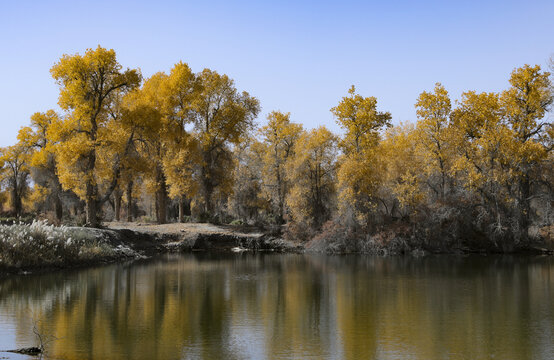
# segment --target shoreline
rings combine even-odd
[[[532,256],[541,255],[550,256],[554,253],[552,249],[535,246],[519,248],[509,252],[493,251],[485,248],[481,249],[459,248],[449,250],[428,248],[409,248],[394,252],[389,250],[385,247],[378,251],[370,253],[357,251],[345,252],[335,252],[310,249],[309,244],[294,243],[272,235],[257,228],[240,226],[222,225],[215,225],[202,223],[143,224],[139,223],[111,222],[101,229],[93,228],[71,227],[69,229],[85,232],[96,240],[111,249],[110,255],[100,255],[85,259],[64,259],[59,263],[52,264],[46,263],[28,266],[11,266],[0,263],[0,276],[19,274],[23,275],[94,266],[136,261],[170,253],[180,253],[200,251],[207,252],[239,252],[248,251],[252,252],[309,253],[321,253],[329,255],[364,254],[382,256],[415,256],[438,255],[469,255],[473,254],[490,255],[527,255]]]
[[[201,223],[167,224],[160,225],[133,223],[106,223],[103,228],[68,227],[69,230],[77,230],[86,233],[112,250],[111,255],[100,255],[84,260],[66,259],[62,262],[53,264],[48,263],[20,266],[12,266],[4,264],[0,261],[0,276],[18,274],[23,275],[69,269],[111,264],[150,258],[158,255],[199,251],[212,252],[228,252],[257,251],[299,253],[306,249],[303,245],[295,244],[255,229],[244,230],[231,226],[219,226]]]

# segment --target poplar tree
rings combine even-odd
[[[120,169],[119,156],[108,149],[111,122],[116,121],[110,114],[110,110],[118,97],[118,93],[124,93],[139,85],[141,76],[138,70],[122,70],[122,66],[117,61],[115,51],[98,47],[94,49],[88,49],[84,55],[65,55],[51,68],[51,74],[60,87],[59,106],[67,113],[54,135],[59,144],[56,148],[56,154],[58,158],[58,171],[63,188],[74,191],[86,204],[86,221],[88,226],[97,227],[99,223],[99,215],[102,204],[106,202],[116,187]],[[107,183],[103,192],[100,188],[103,183]]]

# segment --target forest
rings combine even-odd
[[[421,93],[415,101],[416,122],[393,124],[390,112],[379,108],[377,98],[359,94],[352,85],[330,110],[342,130],[338,135],[322,126],[311,130],[291,121],[289,112],[271,111],[261,126],[256,123],[262,107],[256,97],[237,89],[232,79],[209,68],[196,73],[184,62],[177,62],[168,73],[159,72],[144,80],[139,69],[125,69],[117,60],[115,51],[98,46],[82,54],[64,55],[49,70],[58,87],[60,113],[50,109],[31,115],[30,124],[19,131],[17,144],[0,149],[2,215],[6,219],[47,219],[50,223],[100,227],[103,221],[174,222],[207,222],[260,227],[319,249],[344,252],[369,251],[372,246],[402,247],[415,244],[440,249],[488,248],[497,251],[512,251],[537,242],[551,242],[554,238],[554,130],[551,111],[554,95],[552,75],[537,65],[524,65],[507,74],[506,89],[500,92],[465,91],[459,99],[452,99],[442,83]]]

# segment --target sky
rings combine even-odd
[[[323,124],[336,132],[341,132],[329,110],[338,103],[352,84],[362,96],[376,96],[379,110],[392,112],[393,123],[417,121],[414,104],[421,91],[431,91],[436,82],[441,82],[455,100],[465,91],[500,91],[508,87],[508,77],[514,68],[527,64],[545,65],[554,51],[554,1],[362,1],[195,1],[14,1],[0,0],[0,147],[15,144],[18,128],[28,125],[30,116],[36,111],[57,110],[58,88],[48,71],[63,54],[83,53],[89,48],[103,47],[114,49],[122,67],[139,68],[145,78],[159,71],[169,72],[173,64],[183,60],[196,72],[208,67],[234,79],[238,90],[248,92],[259,99],[262,107],[258,122],[264,124],[268,113],[276,109],[291,113],[291,120],[311,129]]]

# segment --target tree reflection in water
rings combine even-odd
[[[554,351],[551,339],[554,334],[554,261],[547,257],[465,257],[443,256],[417,258],[403,257],[336,256],[256,254],[188,254],[167,256],[147,261],[38,275],[6,277],[0,281],[0,348],[9,348],[35,345],[30,312],[40,317],[44,332],[61,338],[50,345],[49,353],[52,358],[74,359],[285,358],[374,358],[421,359],[464,358],[533,359],[548,358]]]

